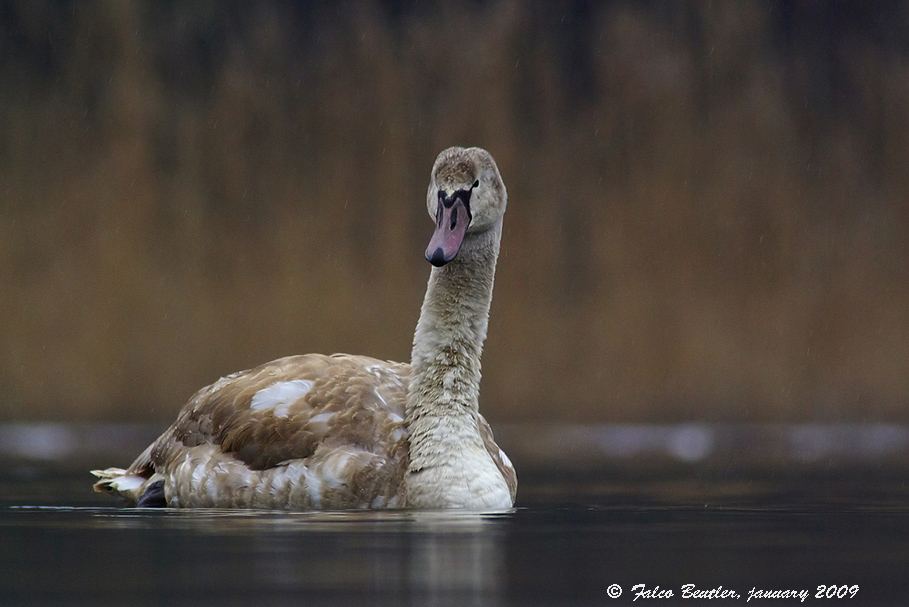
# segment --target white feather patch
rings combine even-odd
[[[513,468],[513,464],[503,450],[500,447],[499,452],[499,456],[502,462],[508,467],[509,467]]]
[[[287,468],[287,475],[290,477],[298,477],[302,480],[309,498],[312,507],[317,508],[321,508],[322,500],[322,491],[323,489],[321,479],[316,475],[306,466],[300,463],[292,463]]]
[[[319,469],[321,480],[331,488],[335,488],[347,483],[349,480],[349,474],[346,469],[353,453],[342,450],[337,450],[325,459]]]
[[[124,475],[110,482],[110,486],[117,491],[132,491],[142,486],[147,480],[146,478],[136,475]]]
[[[406,436],[402,427],[397,427],[392,431],[391,438],[391,442],[396,443]]]
[[[328,432],[329,428],[334,424],[335,412],[324,412],[311,416],[308,421],[307,425],[311,432],[324,434]]]
[[[250,408],[256,411],[266,411],[271,410],[276,417],[284,417],[288,415],[290,406],[299,400],[312,388],[313,382],[309,380],[300,379],[275,383],[261,390],[254,395],[251,401]]]

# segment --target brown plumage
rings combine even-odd
[[[226,377],[196,393],[173,424],[126,470],[113,469],[95,472],[104,479],[95,484],[96,491],[119,492],[132,503],[137,502],[148,485],[159,480],[170,480],[175,486],[186,485],[186,495],[170,505],[189,507],[238,507],[324,509],[404,507],[399,491],[409,462],[404,417],[410,366],[363,356],[310,354],[283,358]],[[275,408],[256,410],[251,407],[254,396],[269,387],[297,380],[312,381],[312,387],[300,398],[288,403],[281,415],[275,415]],[[293,460],[311,470],[321,470],[333,464],[333,473],[349,475],[349,482],[333,486],[321,476],[318,487],[304,485],[276,472],[285,470]],[[493,440],[492,430],[481,414],[477,419],[486,448],[506,480],[513,497],[516,490],[516,475]],[[179,467],[188,461],[207,460],[202,486],[193,491],[189,482],[179,480]],[[115,481],[121,477],[136,478],[136,488],[128,492],[117,488]],[[219,487],[214,491],[199,490],[211,486]]]

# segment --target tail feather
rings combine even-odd
[[[140,498],[144,492],[144,486],[150,479],[137,474],[131,474],[127,471],[119,468],[109,468],[104,470],[92,470],[91,473],[100,479],[93,486],[95,492],[103,492],[110,493],[122,496],[132,503],[136,503]]]
[[[154,442],[145,449],[127,470],[113,467],[102,470],[91,470],[92,475],[100,479],[93,486],[95,492],[110,493],[126,499],[129,504],[134,505],[140,501],[150,484],[160,480],[160,476],[156,474],[154,467],[151,461],[151,455],[158,442]]]

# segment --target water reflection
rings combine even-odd
[[[407,568],[409,588],[426,594],[426,605],[444,605],[446,597],[454,593],[460,595],[467,605],[499,605],[504,575],[503,569],[504,558],[501,532],[496,532],[495,519],[487,515],[465,513],[455,516],[449,513],[413,513],[414,528],[423,530],[412,536],[413,553]]]
[[[130,556],[138,570],[161,573],[171,587],[207,587],[213,592],[223,592],[224,588],[266,588],[281,595],[302,592],[343,597],[355,603],[367,596],[380,596],[398,604],[429,605],[499,605],[505,585],[504,526],[512,514],[508,512],[484,513],[434,512],[319,512],[299,513],[214,510],[153,510],[85,508],[16,508],[19,514],[34,514],[34,522],[46,527],[50,519],[76,521],[86,535],[120,541],[128,535],[143,544],[143,554]],[[115,551],[107,562],[118,563]]]

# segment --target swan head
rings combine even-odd
[[[436,226],[426,252],[426,259],[436,267],[442,266],[453,260],[466,242],[474,235],[483,233],[500,224],[507,202],[506,190],[494,160],[488,152],[480,148],[451,147],[441,152],[435,161],[427,194],[427,209]]]

